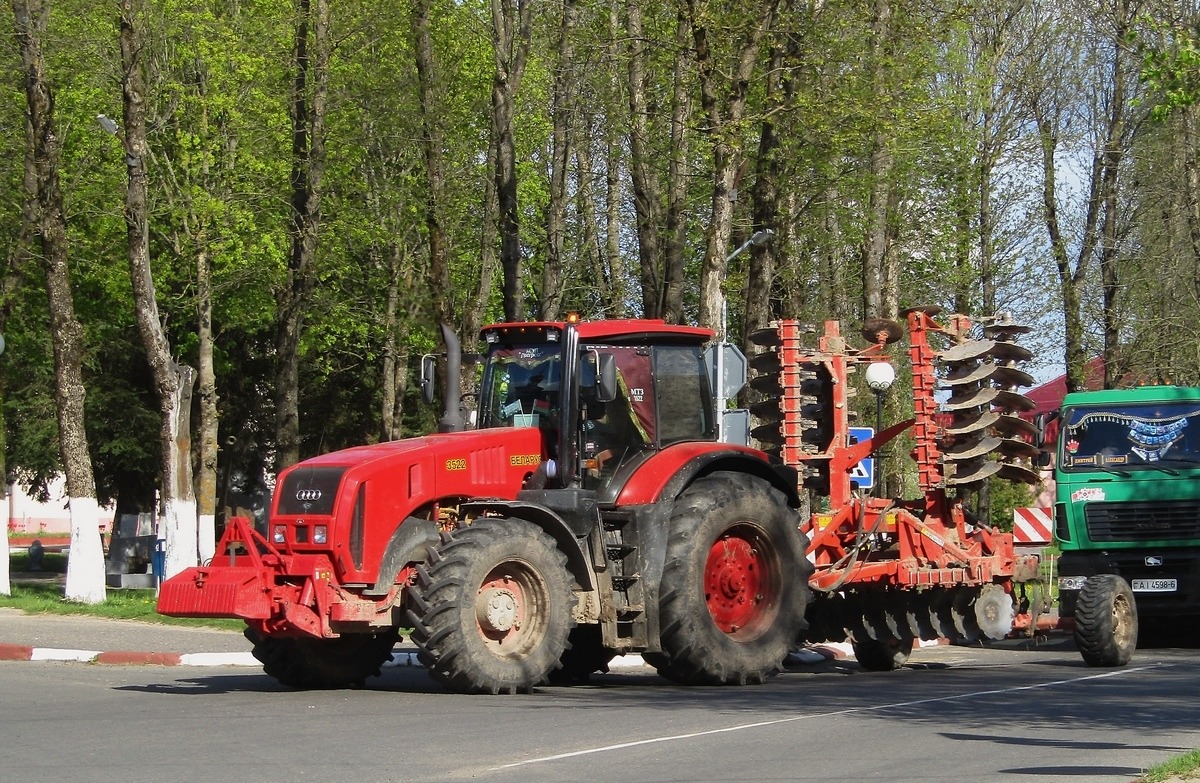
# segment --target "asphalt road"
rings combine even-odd
[[[1141,650],[1128,668],[1087,669],[1064,637],[1032,650],[1011,642],[989,647],[940,647],[919,650],[901,672],[868,673],[846,660],[796,668],[757,688],[687,688],[674,686],[646,669],[599,676],[593,686],[541,688],[531,695],[490,697],[446,695],[419,669],[388,669],[363,690],[320,692],[287,691],[254,669],[102,666],[51,662],[0,662],[0,783],[303,781],[368,783],[372,781],[610,781],[618,783],[793,781],[1129,781],[1147,767],[1200,745],[1200,649]]]

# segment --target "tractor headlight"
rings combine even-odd
[[[313,530],[313,543],[318,544],[327,544],[327,526],[323,525],[316,525]]]
[[[272,539],[273,543],[282,544],[286,542],[286,526],[282,525],[276,525],[273,529]]]

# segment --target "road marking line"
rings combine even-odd
[[[863,712],[879,711],[1031,690],[1122,676],[1149,670],[1171,664],[1152,664],[1147,666],[1109,671],[1083,677],[947,696],[863,707],[855,707],[829,712],[800,715],[695,732],[631,741],[525,760],[491,768],[487,771],[497,771],[639,746],[684,740],[800,721],[809,719],[834,717]]]

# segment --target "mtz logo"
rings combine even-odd
[[[296,500],[304,502],[314,502],[318,500],[322,497],[322,492],[318,489],[301,489],[296,494]]]
[[[1163,564],[1163,558],[1160,556],[1147,556],[1144,561],[1146,566],[1151,567],[1161,567]]]

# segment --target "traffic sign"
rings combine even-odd
[[[852,468],[850,475],[851,481],[857,485],[859,489],[871,489],[874,485],[874,459],[868,456]],[[863,442],[873,437],[875,432],[874,428],[868,427],[851,427],[849,430],[851,445]]]

